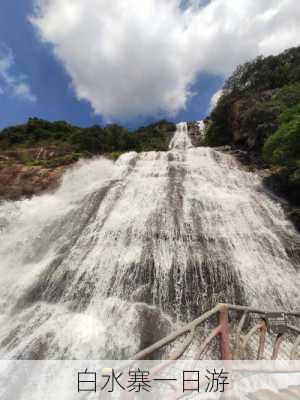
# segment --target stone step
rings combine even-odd
[[[291,394],[289,395],[293,395],[295,399],[299,399],[300,400],[300,385],[293,385],[289,386],[286,390]]]
[[[291,385],[287,388],[290,389],[291,389],[295,391],[299,394],[300,394],[300,385]]]
[[[277,393],[267,389],[263,389],[251,394],[250,393],[246,396],[251,400],[295,400],[295,397],[291,397],[291,396],[285,393]]]
[[[290,388],[285,388],[287,389],[282,389],[278,392],[286,394],[293,398],[295,400],[300,400],[300,391],[296,389]]]

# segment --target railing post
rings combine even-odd
[[[233,353],[233,359],[235,360],[239,360],[241,356],[240,354],[241,346],[241,336],[242,330],[244,326],[246,320],[248,316],[248,312],[246,311],[245,311],[242,316],[238,325],[236,333],[235,347]]]
[[[227,305],[223,304],[220,307],[219,315],[220,337],[220,351],[221,359],[224,360],[230,360],[233,358],[232,357],[230,349],[230,331],[228,317],[228,309]]]
[[[259,344],[257,356],[257,360],[262,360],[264,355],[265,346],[266,340],[267,326],[265,322],[265,320],[260,330],[259,340]]]
[[[283,333],[279,333],[277,337],[274,344],[272,356],[271,360],[276,360],[278,356],[280,348],[280,346],[282,343],[284,339],[284,335]]]

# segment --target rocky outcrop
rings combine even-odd
[[[193,146],[198,147],[203,145],[205,140],[205,135],[209,121],[208,119],[204,119],[206,120],[198,121],[192,121],[188,122],[188,130],[189,136],[193,145]]]
[[[176,128],[174,123],[162,120],[147,126],[142,127],[132,132],[118,124],[109,124],[104,127],[97,125],[85,128],[77,127],[64,121],[56,121],[52,122],[36,118],[29,118],[25,124],[8,127],[0,131],[0,201],[4,199],[18,199],[23,196],[30,196],[42,193],[44,190],[51,189],[59,183],[60,178],[67,166],[82,158],[89,158],[100,155],[114,160],[118,158],[122,153],[132,151],[140,152],[149,151],[166,151]]]
[[[0,200],[16,200],[22,197],[30,197],[41,193],[47,190],[55,188],[58,184],[65,169],[63,166],[52,169],[39,166],[27,166],[19,164],[12,165],[0,166]]]
[[[78,158],[69,147],[61,148],[52,146],[45,147],[22,149],[12,150],[0,153],[0,200],[16,200],[25,197],[30,197],[55,188],[59,183],[62,175],[68,166],[75,162]]]
[[[228,112],[228,126],[232,136],[231,141],[234,145],[242,146],[246,149],[255,152],[259,151],[265,138],[266,133],[271,134],[276,130],[278,125],[276,122],[281,110],[277,107],[270,104],[269,103],[278,91],[277,89],[273,90],[268,90],[257,93],[255,96],[238,97],[230,106]]]

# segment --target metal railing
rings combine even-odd
[[[266,343],[266,335],[272,332],[276,332],[273,346],[271,359],[276,360],[284,340],[289,336],[289,341],[293,340],[289,356],[289,360],[296,360],[298,347],[300,346],[300,328],[298,322],[296,326],[294,321],[300,321],[300,312],[270,311],[262,310],[251,307],[226,304],[221,303],[195,320],[136,354],[131,360],[143,360],[147,359],[156,352],[180,338],[185,338],[184,342],[180,345],[178,349],[168,356],[168,360],[176,360],[180,359],[190,346],[196,337],[197,333],[197,328],[218,316],[218,323],[204,340],[200,346],[193,359],[198,360],[202,359],[210,344],[214,338],[218,338],[219,342],[219,356],[221,360],[240,360],[245,357],[246,349],[251,338],[257,333],[259,337],[259,341],[256,358],[258,360],[264,359]],[[229,321],[229,317],[231,313],[237,314],[233,320],[235,320],[234,329]],[[249,321],[253,326],[244,333],[244,330]]]

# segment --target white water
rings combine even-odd
[[[256,174],[244,171],[233,157],[209,148],[193,148],[187,130],[187,124],[178,124],[169,152],[127,153],[115,163],[101,158],[79,163],[65,175],[60,188],[54,193],[16,202],[5,202],[0,208],[0,358],[56,358],[97,359],[129,358],[137,351],[169,332],[175,322],[190,320],[220,301],[278,309],[295,309],[299,304],[300,291],[298,259],[300,238],[286,218],[280,205],[264,191],[261,180]]]
[[[204,141],[206,133],[206,129],[205,122],[202,120],[201,120],[197,122],[199,128],[200,140],[203,141]]]

